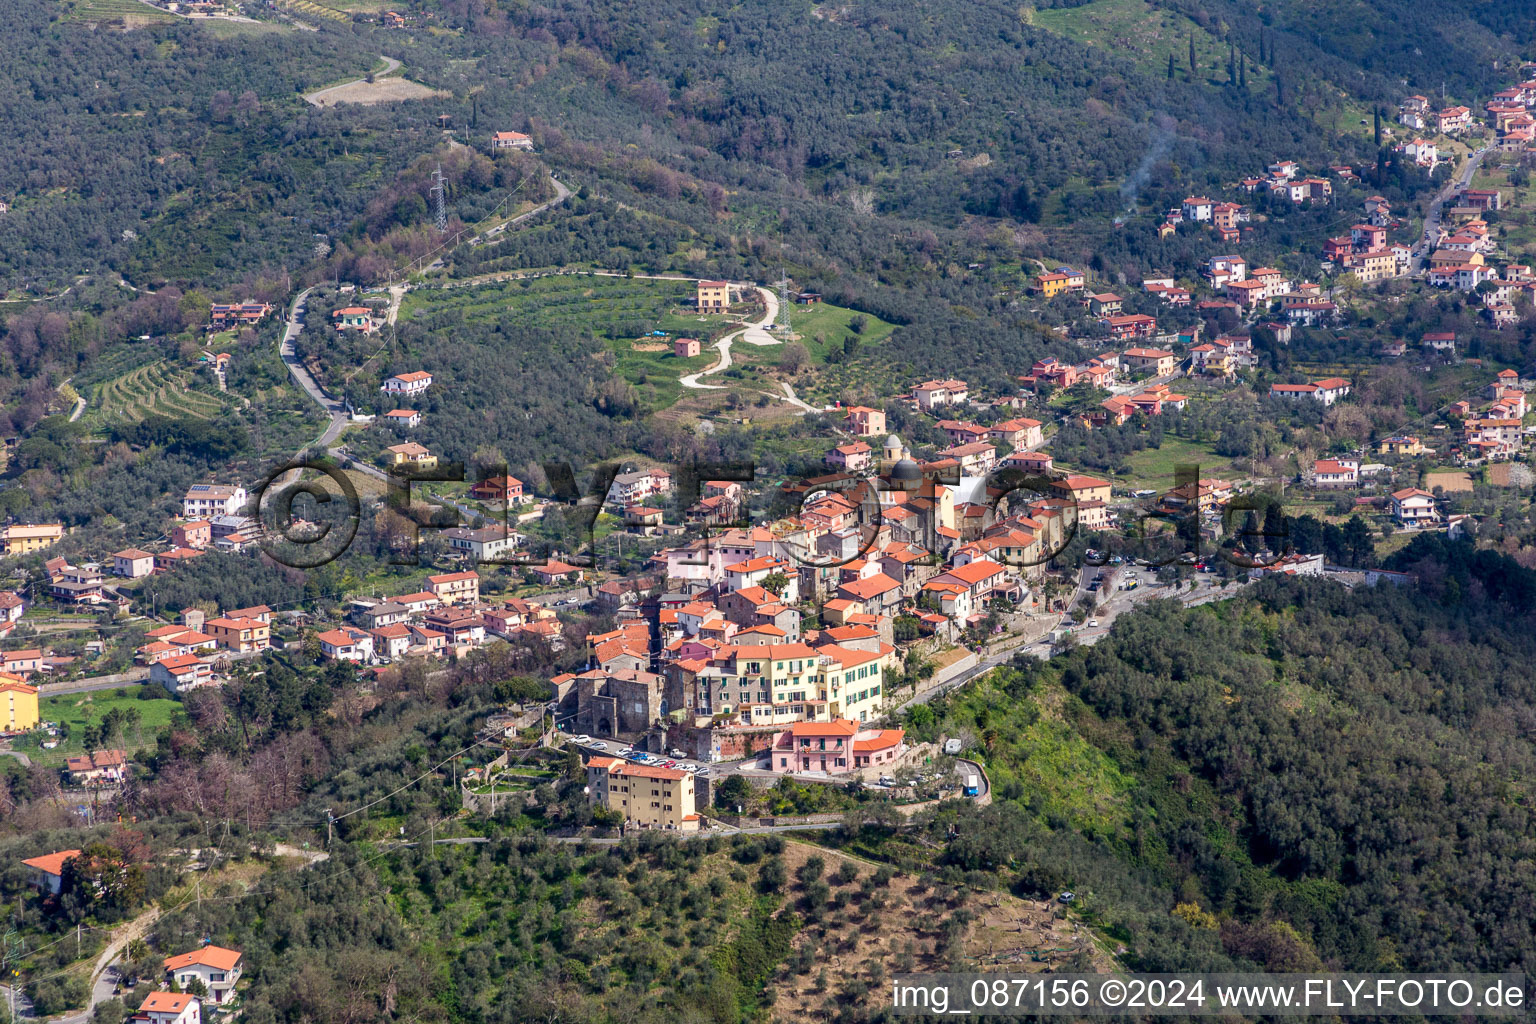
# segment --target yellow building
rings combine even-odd
[[[40,720],[37,688],[25,684],[19,676],[0,671],[0,731],[11,732],[24,732],[35,728]]]
[[[1380,252],[1369,252],[1352,255],[1349,260],[1348,268],[1363,283],[1367,283],[1397,277],[1397,257],[1390,251]]]
[[[701,311],[716,312],[724,312],[730,307],[730,284],[726,281],[716,281],[702,280],[697,282],[696,299],[697,308]]]
[[[14,524],[0,529],[0,548],[6,556],[22,555],[46,549],[61,539],[64,531],[61,524],[50,524],[30,525]]]
[[[695,780],[691,772],[637,764],[622,759],[597,756],[587,761],[588,799],[622,815],[628,825],[679,831],[696,831],[702,819],[695,809]]]
[[[423,446],[415,442],[407,442],[399,445],[389,446],[386,450],[391,454],[392,464],[397,466],[404,465],[425,469],[434,468],[437,464],[437,456],[433,454]]]
[[[1419,438],[1411,435],[1389,437],[1378,443],[1378,454],[1406,455],[1411,456],[1423,454],[1425,449]]]
[[[862,722],[874,718],[882,704],[883,672],[890,650],[865,651],[830,645],[814,648],[800,643],[736,647],[726,673],[717,678],[718,689],[710,695],[709,705],[719,712],[738,711],[749,724],[788,723],[803,720],[825,721],[834,718],[847,718]]]

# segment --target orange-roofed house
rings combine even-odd
[[[525,492],[523,482],[512,476],[496,476],[478,482],[472,486],[470,493],[473,498],[483,501],[492,501],[513,503],[521,501]]]
[[[193,550],[201,550],[209,546],[212,541],[212,523],[205,519],[196,519],[174,524],[170,532],[170,542],[175,549],[185,548]]]
[[[642,765],[615,758],[594,757],[586,764],[588,800],[622,815],[627,826],[683,832],[696,831],[703,820],[695,808],[695,780],[692,773],[680,770]]]
[[[200,998],[189,994],[155,991],[149,994],[131,1020],[148,1024],[202,1024]]]
[[[72,782],[78,785],[86,785],[121,782],[126,776],[127,762],[123,751],[119,749],[99,750],[89,754],[71,756],[66,759],[66,770],[69,774]]]
[[[901,583],[882,572],[878,572],[871,576],[839,585],[837,592],[839,597],[859,603],[865,612],[877,614],[893,612],[899,606],[903,596]]]
[[[771,754],[773,770],[784,773],[813,772],[828,774],[843,774],[853,770],[853,741],[858,732],[858,724],[848,719],[836,719],[831,721],[796,723],[776,736]]]
[[[468,570],[459,572],[428,576],[428,589],[443,605],[472,605],[478,602],[480,577],[476,571]]]
[[[388,411],[384,415],[385,422],[396,426],[402,426],[408,428],[414,428],[420,425],[422,418],[420,411],[409,409],[396,409]]]
[[[388,394],[399,396],[410,396],[422,394],[433,384],[433,377],[431,373],[424,371],[413,371],[389,377],[379,389]]]
[[[28,859],[22,861],[23,865],[30,870],[32,883],[50,893],[57,894],[62,890],[62,873],[65,862],[81,855],[80,849],[69,849]]]
[[[337,331],[353,330],[366,334],[372,333],[374,325],[371,315],[371,311],[368,307],[355,306],[338,309],[332,314]]]
[[[877,436],[886,432],[886,418],[883,410],[862,406],[853,406],[846,410],[844,418],[844,428],[859,437]]]
[[[164,969],[171,981],[185,991],[193,980],[201,982],[208,993],[208,1000],[216,1004],[227,1002],[233,995],[235,986],[242,973],[241,953],[236,950],[210,945],[193,951],[164,959]]]
[[[491,137],[490,143],[492,149],[518,149],[532,152],[533,146],[533,141],[531,137],[524,133],[513,131],[497,131]]]
[[[853,746],[853,765],[855,769],[885,765],[895,761],[904,749],[904,729],[886,729],[862,731],[855,735]]]
[[[699,280],[696,286],[696,306],[700,312],[725,312],[730,307],[730,282],[721,280]]]
[[[1065,497],[1075,499],[1077,523],[1087,529],[1099,530],[1109,527],[1108,507],[1111,494],[1110,482],[1089,476],[1073,474],[1051,483],[1051,489]]]
[[[1132,348],[1123,353],[1122,361],[1125,366],[1134,371],[1149,370],[1157,377],[1168,376],[1174,372],[1178,361],[1171,351],[1158,349]]]
[[[1391,514],[1402,526],[1413,527],[1437,521],[1439,517],[1432,493],[1416,488],[1406,488],[1390,494]]]
[[[219,647],[243,653],[266,650],[271,646],[269,624],[254,619],[222,617],[205,622],[204,632],[214,638]]]

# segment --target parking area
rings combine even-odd
[[[711,774],[711,766],[683,757],[675,757],[637,750],[619,741],[595,739],[586,735],[565,736],[566,741],[588,755],[615,757],[648,766],[675,769],[692,773],[697,776],[707,776]]]

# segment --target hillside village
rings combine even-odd
[[[1509,5],[1113,0],[743,7],[571,3],[388,5],[369,0],[0,0],[11,5],[1,48],[27,84],[8,98],[0,219],[0,879],[7,910],[0,1003],[13,1019],[69,1024],[875,1022],[897,1015],[904,978],[951,975],[1502,971],[1529,954],[1532,824],[1519,782],[1536,774],[1529,601],[1536,584],[1536,20]]]
[[[1157,232],[1206,232],[1229,251],[1180,272],[1145,279],[1136,298],[1120,296],[1069,265],[1044,269],[1030,284],[1036,297],[1072,313],[1060,329],[1090,353],[1076,363],[1048,356],[1019,371],[1012,390],[976,389],[960,379],[921,380],[873,405],[826,404],[823,467],[798,480],[704,480],[687,490],[670,467],[633,461],[614,475],[600,519],[606,536],[630,536],[650,554],[627,573],[537,532],[572,500],[504,472],[426,499],[472,517],[444,530],[430,566],[402,593],[362,587],[329,606],[158,609],[146,617],[134,597],[140,582],[177,571],[211,552],[265,560],[265,534],[246,479],[194,483],[161,534],[72,562],[48,554],[67,534],[62,524],[13,522],[0,529],[5,551],[38,567],[0,597],[4,687],[16,695],[9,732],[58,731],[39,717],[38,689],[100,673],[109,656],[101,640],[59,651],[28,624],[83,609],[143,626],[126,675],[177,695],[224,683],[243,660],[284,648],[313,663],[341,662],[375,675],[411,661],[457,660],[484,646],[507,642],[584,653],[582,668],[550,677],[553,736],[576,736],[605,771],[593,792],[616,794],[614,779],[639,768],[708,774],[711,762],[760,763],[763,771],[882,778],[907,754],[901,729],[885,728],[894,711],[999,650],[1051,648],[1109,627],[1112,594],[1130,601],[1183,588],[1190,563],[1153,563],[1143,591],[1127,539],[1148,514],[1189,518],[1206,544],[1245,549],[1229,505],[1276,489],[1368,517],[1383,535],[1437,529],[1470,534],[1478,523],[1457,498],[1470,471],[1492,482],[1526,451],[1529,377],[1460,357],[1455,332],[1429,332],[1378,357],[1464,367],[1464,389],[1418,424],[1293,457],[1290,478],[1233,471],[1154,487],[1089,470],[1057,440],[1146,435],[1196,409],[1244,393],[1260,414],[1312,425],[1355,401],[1362,376],[1257,373],[1261,352],[1289,346],[1294,331],[1337,324],[1355,287],[1404,277],[1475,294],[1494,327],[1520,318],[1536,291],[1529,265],[1499,262],[1484,214],[1500,209],[1499,191],[1451,185],[1439,231],[1413,242],[1383,197],[1367,196],[1349,234],[1330,239],[1314,268],[1327,287],[1273,266],[1253,266],[1239,253],[1259,222],[1242,198],[1263,194],[1289,204],[1330,205],[1360,180],[1348,166],[1314,174],[1283,158],[1231,187],[1232,199],[1193,196],[1166,212]],[[378,453],[362,469],[377,476],[430,474],[447,457],[415,441],[384,442],[420,426],[434,374],[408,366],[380,373],[378,415],[351,414],[358,451]],[[1523,83],[1488,102],[1489,125],[1503,148],[1527,142],[1536,83]],[[1270,562],[1244,571],[1207,556],[1227,579],[1337,570],[1319,550],[1263,551]],[[393,314],[358,302],[308,313],[341,335],[379,332]],[[71,758],[65,774],[77,784],[119,784],[128,771],[121,751],[101,750]],[[751,306],[753,288],[729,281],[697,281],[693,307],[716,315]],[[1413,96],[1400,109],[1402,125],[1454,137],[1468,130],[1464,107],[1434,113]],[[275,313],[269,303],[212,303],[208,334],[261,324]],[[1087,546],[1128,552],[1091,580],[1067,561]],[[698,827],[694,799],[678,797],[665,828]],[[779,756],[834,737],[832,759]],[[1435,146],[1417,139],[1398,150],[1434,168]],[[578,611],[611,624],[604,632],[572,633]],[[700,355],[697,338],[668,340],[675,359]],[[909,445],[887,421],[908,423],[924,440]],[[231,357],[218,352],[209,369],[223,374]]]

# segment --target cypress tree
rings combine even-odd
[[[1381,147],[1382,140],[1381,112],[1379,107],[1374,109],[1374,141],[1377,148]]]
[[[1239,60],[1239,87],[1246,91],[1246,54],[1241,54]]]
[[[1188,61],[1192,80],[1197,72],[1197,64],[1195,46],[1192,34],[1188,38]]]
[[[1175,73],[1175,60],[1174,56],[1170,51],[1168,58],[1167,76],[1168,80],[1173,80]]]

